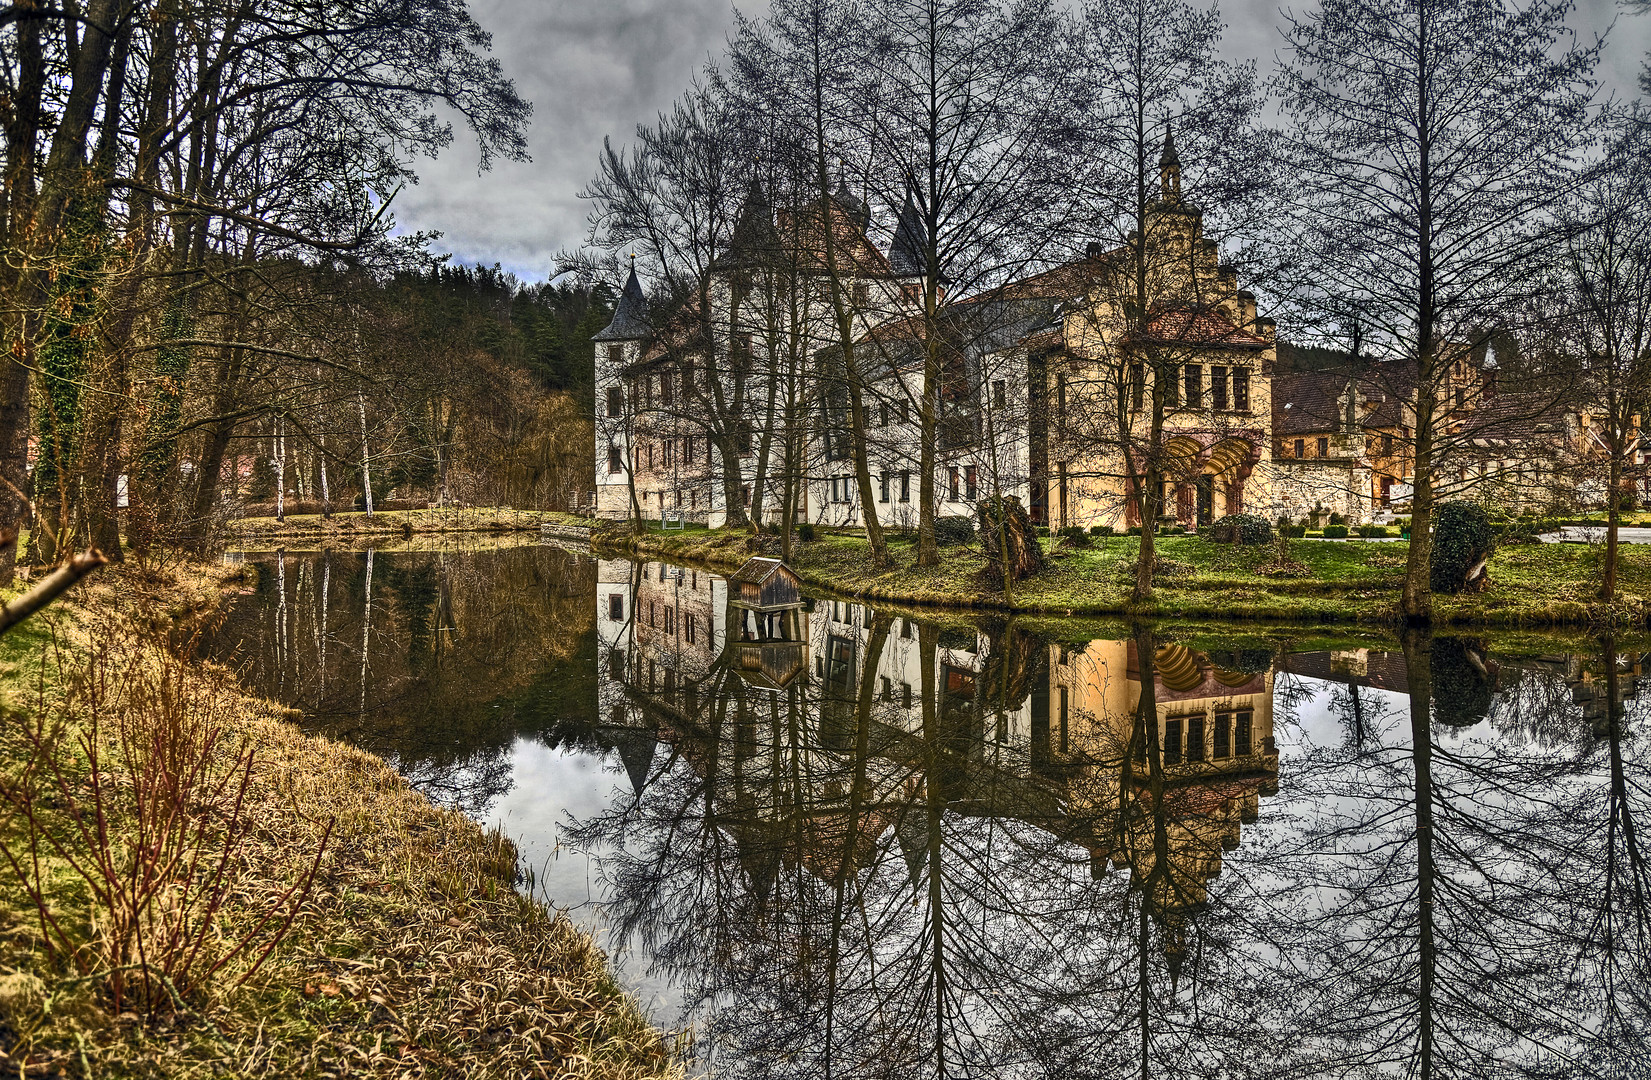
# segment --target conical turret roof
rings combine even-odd
[[[870,207],[863,201],[854,196],[847,183],[846,175],[839,161],[838,184],[833,197],[840,208],[862,234],[870,224]]]
[[[713,262],[712,269],[717,270],[764,265],[776,259],[780,254],[782,245],[773,221],[773,210],[757,178],[753,175],[749,184],[726,251]]]
[[[1160,169],[1180,169],[1178,154],[1173,139],[1173,130],[1166,130],[1166,134],[1159,163]]]
[[[598,342],[636,340],[643,340],[650,336],[651,328],[648,321],[646,299],[636,273],[633,261],[627,281],[623,289],[610,324],[591,339]]]
[[[926,270],[926,230],[912,190],[908,183],[903,207],[899,212],[895,234],[889,252],[888,260],[896,277],[922,277]]]

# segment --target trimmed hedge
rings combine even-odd
[[[1061,537],[1069,546],[1078,547],[1090,547],[1092,542],[1088,533],[1082,526],[1068,526],[1060,530]]]
[[[1108,537],[1114,535],[1116,529],[1111,525],[1095,525],[1090,527],[1089,531],[1092,536],[1099,537]]]
[[[967,543],[974,537],[974,526],[972,517],[957,515],[937,516],[934,521],[934,534],[937,545],[951,545]]]
[[[1366,539],[1377,538],[1385,538],[1391,535],[1387,528],[1379,525],[1360,525],[1357,530],[1359,536]]]
[[[1471,567],[1493,554],[1496,544],[1496,531],[1483,507],[1475,503],[1450,502],[1439,505],[1434,516],[1430,585],[1431,591],[1443,593],[1460,593],[1470,586],[1467,576]]]
[[[1287,524],[1280,526],[1278,530],[1279,534],[1287,538],[1299,539],[1305,537],[1307,532],[1307,526],[1303,524]]]
[[[1225,515],[1209,528],[1207,535],[1212,542],[1245,545],[1260,545],[1272,542],[1274,536],[1272,525],[1264,518],[1258,515],[1241,513]]]
[[[812,542],[815,538],[815,527],[813,523],[807,522],[803,522],[798,524],[795,528],[795,535],[798,540],[806,542]]]
[[[1327,539],[1344,539],[1349,535],[1349,531],[1346,525],[1333,524],[1325,526],[1322,532],[1323,537]]]

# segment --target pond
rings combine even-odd
[[[1642,638],[1406,635],[1246,624],[1181,626],[912,614],[824,598],[770,612],[739,607],[718,574],[529,545],[494,551],[247,554],[261,572],[207,645],[241,666],[248,687],[300,709],[309,728],[377,752],[431,796],[513,835],[540,894],[597,932],[657,1024],[690,1030],[697,1071],[725,1077],[1638,1077],[1651,1075],[1651,734]]]

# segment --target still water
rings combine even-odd
[[[747,611],[719,575],[529,546],[479,553],[344,552],[247,556],[262,571],[209,646],[242,666],[249,687],[301,709],[310,728],[376,751],[432,797],[511,833],[543,896],[598,932],[657,1024],[691,1030],[697,1070],[727,1077],[1651,1077],[1651,688],[1642,638],[1406,636],[1295,628],[912,617],[825,598],[770,612]]]

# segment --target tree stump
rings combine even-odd
[[[1044,569],[1044,556],[1031,519],[1016,496],[986,498],[977,504],[979,532],[985,553],[985,564],[982,569],[982,579],[1001,589],[1007,571],[1008,580],[1020,581]]]

